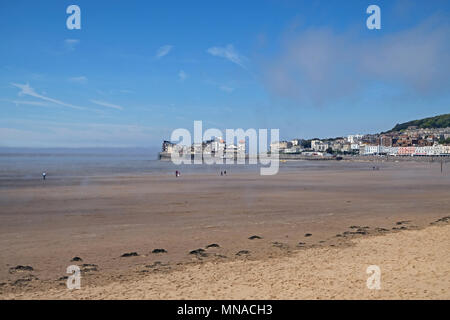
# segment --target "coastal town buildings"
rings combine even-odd
[[[326,156],[343,154],[367,156],[371,155],[388,156],[450,156],[450,127],[444,128],[434,128],[424,129],[411,126],[404,130],[387,132],[386,133],[361,135],[361,134],[350,135],[345,138],[319,139],[306,140],[302,139],[294,139],[290,141],[278,141],[270,143],[270,152],[277,150],[280,154],[297,154],[313,156]],[[192,144],[192,146],[178,147],[173,143],[169,141],[164,141],[162,147],[162,153],[169,154],[176,151],[185,154],[209,153],[214,154],[225,154],[226,152],[237,153],[246,153],[246,145],[245,140],[241,140],[234,144],[227,145],[222,137],[217,137],[199,144]]]
[[[174,149],[175,147],[177,145],[169,141],[163,141],[162,150],[162,152],[170,153],[174,152]]]
[[[276,149],[281,150],[285,150],[292,147],[292,143],[287,141],[275,141],[277,142],[272,142],[270,145],[270,150],[272,151]]]
[[[329,144],[326,142],[319,140],[312,140],[311,143],[311,149],[315,151],[321,152],[325,152],[329,148]]]
[[[352,144],[355,144],[359,142],[363,137],[363,135],[357,134],[353,135],[351,135],[347,136],[347,141]]]

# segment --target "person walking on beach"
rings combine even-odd
[[[46,180],[46,172],[44,172],[42,173],[43,179],[44,180]]]

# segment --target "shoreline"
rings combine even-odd
[[[419,229],[404,229],[348,238],[345,244],[340,246],[321,245],[302,248],[273,257],[258,259],[208,260],[182,264],[176,269],[167,269],[165,265],[156,263],[146,269],[119,275],[102,282],[84,285],[80,290],[69,290],[60,284],[58,288],[39,289],[4,291],[0,292],[0,300],[23,299],[156,299],[164,299],[232,299],[367,299],[450,299],[450,293],[447,289],[450,284],[450,277],[447,273],[450,263],[445,244],[450,240],[450,215],[430,223],[430,225]],[[381,290],[369,290],[366,286],[367,275],[363,267],[372,265],[377,261],[382,272]],[[367,262],[363,266],[361,260]],[[430,263],[429,258],[434,258]]]

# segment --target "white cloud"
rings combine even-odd
[[[74,105],[55,99],[45,96],[39,94],[35,92],[35,90],[27,84],[20,84],[12,83],[12,85],[20,89],[19,96],[27,95],[58,105],[75,109],[82,110],[86,109],[86,108]]]
[[[80,43],[80,40],[78,39],[65,39],[64,41],[64,45],[67,50],[70,51],[74,51],[76,46]]]
[[[89,100],[93,103],[102,106],[119,110],[123,110],[123,107],[122,107],[118,105],[112,104],[107,102],[96,100]]]
[[[179,76],[180,81],[184,81],[188,76],[188,74],[187,74],[182,70],[180,70],[178,74],[178,78]]]
[[[69,82],[78,83],[82,84],[87,83],[88,80],[87,77],[83,76],[78,76],[80,77],[72,77],[68,78],[68,80]]]
[[[248,60],[247,59],[247,58],[241,55],[234,49],[233,45],[230,44],[225,47],[212,47],[207,50],[208,53],[214,56],[221,57],[226,59],[240,66],[245,69],[244,61]]]
[[[167,55],[172,50],[173,46],[171,45],[166,45],[162,46],[158,49],[156,54],[156,58],[159,59]]]
[[[448,89],[450,85],[450,28],[448,24],[435,20],[429,20],[410,29],[388,34],[381,34],[375,38],[366,39],[352,34],[334,32],[329,29],[311,29],[285,35],[284,46],[277,55],[268,57],[263,66],[264,79],[268,88],[278,96],[319,106],[342,99],[352,99],[361,95],[375,83],[381,83],[392,88],[398,87],[406,93],[413,95],[428,95]]]

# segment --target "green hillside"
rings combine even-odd
[[[418,120],[415,120],[399,124],[398,124],[390,131],[400,131],[406,129],[410,126],[416,126],[419,128],[443,128],[450,127],[450,114],[443,114],[445,115],[441,115],[433,117],[426,118]]]

